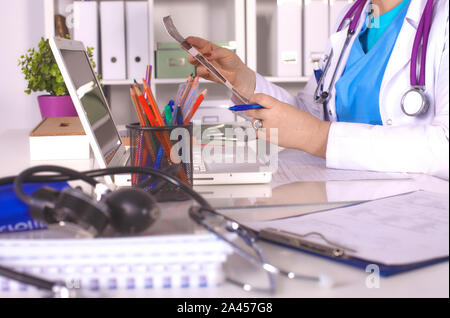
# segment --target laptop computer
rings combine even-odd
[[[55,37],[50,39],[49,43],[57,63],[91,146],[94,156],[99,168],[128,165],[130,154],[123,143],[106,99],[89,60],[85,47],[82,42]],[[272,176],[269,169],[260,169],[264,165],[260,162],[237,164],[204,164],[198,154],[194,154],[194,160],[195,165],[193,177],[194,184],[243,184],[266,183],[270,182]],[[112,180],[118,186],[130,185],[131,176],[118,176]]]

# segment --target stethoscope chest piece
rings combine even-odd
[[[424,114],[428,111],[430,103],[425,93],[425,85],[426,59],[429,35],[432,23],[434,0],[427,0],[414,40],[411,56],[410,71],[410,84],[411,89],[404,94],[401,101],[401,108],[405,115],[410,116],[418,116]],[[369,0],[359,0],[354,2],[353,6],[348,10],[337,31],[341,31],[344,27],[346,21],[350,19],[347,35],[343,48],[340,53],[330,81],[327,89],[325,89],[323,84],[330,66],[330,61],[333,54],[331,49],[324,69],[321,73],[317,71],[320,76],[317,81],[317,86],[314,95],[314,100],[318,103],[323,103],[324,111],[326,115],[326,102],[331,98],[330,94],[338,76],[337,72],[342,61],[344,54],[351,42],[350,38],[356,34],[358,22],[362,18],[362,13],[368,1]],[[421,71],[417,72],[418,66]]]
[[[417,116],[423,114],[427,112],[429,107],[429,103],[427,98],[424,92],[421,88],[414,87],[405,93],[402,99],[401,103],[402,111],[408,116]]]

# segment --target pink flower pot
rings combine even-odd
[[[72,100],[70,96],[58,96],[42,95],[38,97],[38,101],[42,118],[49,117],[77,117],[78,115],[74,106]]]

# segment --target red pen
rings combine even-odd
[[[205,89],[199,96],[194,104],[191,112],[189,113],[184,121],[184,123],[185,125],[189,123],[192,118],[202,102],[207,93],[207,89]]]

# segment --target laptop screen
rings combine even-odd
[[[85,51],[63,50],[62,48],[61,53],[68,72],[74,84],[79,99],[97,142],[106,161],[109,162],[113,154],[121,146],[121,140],[110,113],[106,102],[96,81],[95,76]]]

